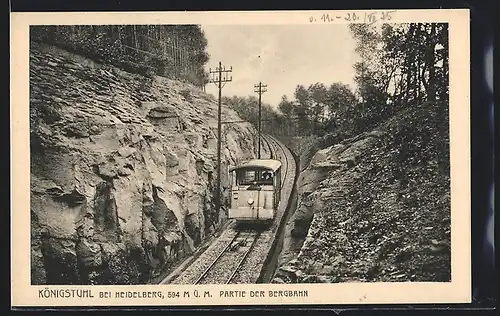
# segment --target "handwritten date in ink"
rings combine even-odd
[[[392,18],[391,14],[395,12],[394,9],[393,11],[371,12],[348,12],[344,14],[338,14],[334,15],[328,13],[322,14],[319,20],[322,22],[330,22],[337,21],[341,20],[349,22],[361,22],[369,24],[375,23],[379,21],[390,21]],[[318,21],[314,16],[310,16],[308,20],[312,23]]]

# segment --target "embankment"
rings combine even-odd
[[[312,219],[304,242],[297,257],[280,266],[273,282],[300,283],[363,281],[374,282],[409,281],[449,281],[451,277],[450,228],[450,188],[448,118],[447,104],[427,103],[400,112],[374,130],[337,143],[317,151],[299,177],[297,213]]]

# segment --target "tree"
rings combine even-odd
[[[298,85],[295,90],[294,96],[297,101],[297,104],[295,108],[295,113],[298,120],[298,124],[299,132],[303,135],[307,134],[309,130],[311,125],[310,120],[311,122],[311,116],[312,100],[307,89],[302,85]]]
[[[309,97],[311,101],[311,108],[309,111],[312,123],[313,133],[318,132],[321,127],[320,125],[324,123],[326,113],[325,113],[327,98],[327,89],[323,83],[316,82],[308,87],[308,91]]]
[[[340,126],[344,126],[347,124],[351,110],[353,109],[358,102],[355,95],[348,86],[339,82],[337,82],[330,85],[327,91],[326,101],[326,105],[327,119],[324,124],[325,130],[331,132],[336,129]]]
[[[361,25],[350,25],[351,32],[357,43],[356,51],[361,54],[361,61],[354,65],[356,74],[355,80],[358,86],[358,92],[362,99],[359,125],[364,125],[368,128],[390,116],[395,110],[409,106],[415,106],[425,101],[432,102],[439,100],[447,101],[440,106],[447,106],[448,96],[448,29],[447,24],[435,23],[411,23],[407,24],[383,24],[379,30],[375,26]]]
[[[200,25],[87,25],[77,26],[36,26],[31,29],[31,40],[58,46],[101,62],[109,63],[128,71],[146,74],[152,72],[158,75],[185,80],[203,88],[207,81],[207,75],[204,68],[210,57],[206,51],[208,42]]]
[[[289,101],[287,96],[285,95],[283,95],[279,104],[278,103],[278,108],[285,117],[290,118],[296,113],[296,104],[291,101]]]

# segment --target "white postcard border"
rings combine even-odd
[[[223,25],[246,24],[322,24],[321,16],[326,13],[344,17],[354,12],[362,18],[371,13],[387,12],[387,10],[298,11],[262,12],[138,12],[100,13],[76,12],[40,13],[11,13],[11,175],[12,179],[11,236],[11,306],[120,306],[147,305],[166,306],[189,305],[252,305],[297,304],[301,305],[318,304],[464,303],[471,302],[470,195],[470,178],[469,59],[469,9],[442,9],[438,10],[392,10],[389,23],[426,22],[449,22],[450,68],[450,121],[452,238],[452,281],[448,283],[354,283],[332,284],[287,284],[213,285],[207,286],[193,285],[63,286],[32,286],[30,280],[30,215],[29,198],[30,194],[29,127],[29,25],[80,24],[215,24]],[[307,291],[307,297],[269,296],[270,291]],[[245,291],[246,297],[220,297],[220,291]],[[163,298],[153,298],[153,293],[160,291]],[[348,23],[343,19],[334,19],[331,23]],[[80,296],[66,297],[67,290]],[[251,296],[252,290],[254,295],[264,292],[265,297]],[[181,296],[169,298],[169,293],[177,293]],[[104,298],[102,293],[110,293],[110,298]],[[136,298],[143,295],[151,298]]]

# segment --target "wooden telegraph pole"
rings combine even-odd
[[[267,91],[267,85],[263,85],[260,81],[259,84],[255,84],[254,87],[254,92],[258,93],[259,95],[259,100],[258,129],[258,159],[262,158],[261,157],[261,95],[265,92]]]
[[[221,122],[221,92],[226,82],[232,81],[232,76],[228,77],[228,73],[232,73],[232,66],[228,69],[222,66],[220,61],[218,67],[213,71],[209,68],[209,72],[212,76],[209,81],[215,84],[218,88],[218,131],[217,154],[217,169],[216,192],[216,214],[219,215],[220,214],[221,202],[220,186],[221,180]]]

